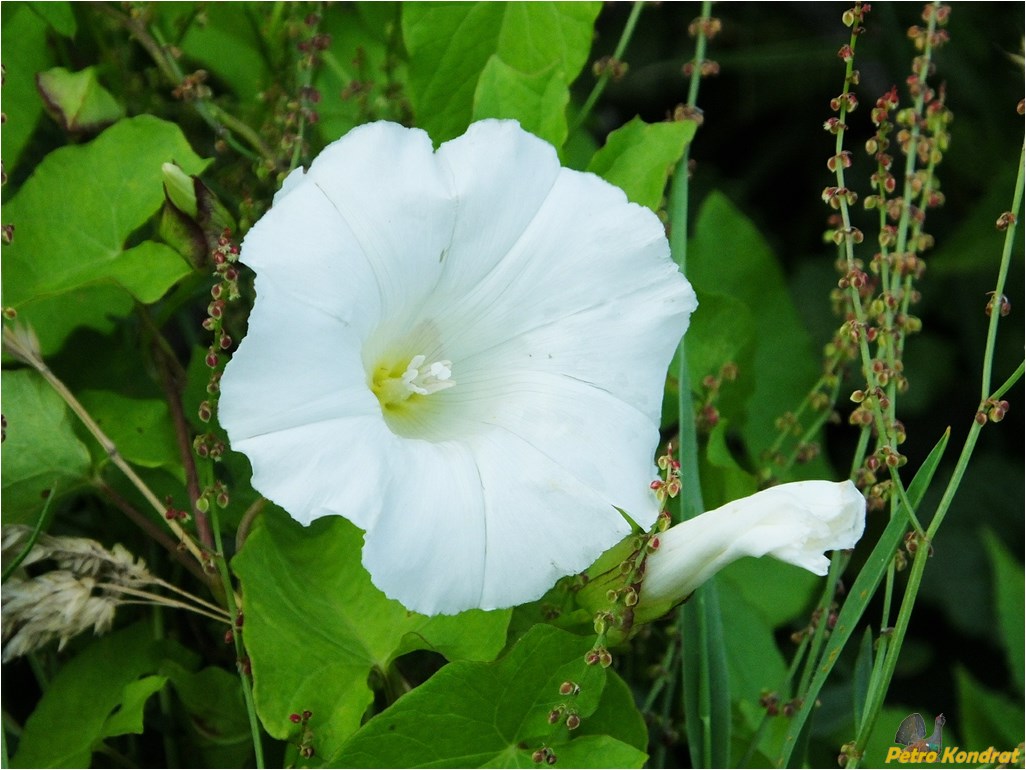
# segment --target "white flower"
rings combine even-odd
[[[852,482],[802,481],[775,486],[673,526],[659,536],[659,548],[647,558],[639,608],[643,620],[658,615],[683,600],[719,570],[741,557],[769,555],[823,576],[830,566],[823,551],[854,548],[864,529],[866,500]]]
[[[366,531],[363,561],[377,587],[409,608],[427,614],[510,606],[539,597],[560,576],[579,571],[630,531],[617,506],[647,527],[659,510],[649,486],[666,367],[697,300],[670,258],[663,227],[653,212],[627,201],[623,192],[593,175],[561,168],[554,149],[510,121],[485,120],[434,152],[427,133],[383,122],[360,126],[324,150],[307,171],[289,175],[270,210],[244,239],[241,259],[256,271],[257,298],[245,339],[224,373],[219,415],[234,448],[250,456],[254,486],[304,524],[325,515],[342,515]]]

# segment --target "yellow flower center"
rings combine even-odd
[[[386,416],[390,413],[395,414],[407,409],[422,398],[451,387],[456,384],[452,379],[452,361],[443,360],[427,363],[425,355],[416,355],[407,364],[383,365],[376,367],[372,376],[371,388],[378,399]]]

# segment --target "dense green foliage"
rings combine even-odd
[[[1011,206],[1022,136],[1022,9],[1014,4],[955,4],[930,83],[945,83],[951,138],[935,171],[945,204],[927,212],[926,272],[917,283],[922,331],[908,336],[897,415],[907,434],[899,476],[908,496],[870,514],[866,535],[850,559],[835,557],[829,583],[771,559],[738,561],[686,610],[636,630],[607,668],[583,662],[596,637],[565,585],[525,608],[429,618],[410,612],[375,589],[360,562],[361,531],[338,517],[303,528],[251,489],[247,460],[229,449],[209,410],[208,384],[226,360],[210,330],[242,340],[254,289],[245,269],[236,281],[241,295],[210,320],[211,286],[236,285],[212,260],[266,212],[283,177],[354,126],[382,118],[424,128],[438,145],[483,117],[513,118],[555,146],[564,165],[598,174],[687,234],[686,268],[701,302],[681,350],[669,372],[662,429],[667,441],[694,417],[701,501],[708,510],[779,480],[858,477],[871,432],[849,424],[851,391],[867,387],[856,353],[819,380],[840,327],[837,259],[820,191],[836,179],[825,164],[836,138],[822,129],[846,75],[836,50],[850,39],[841,4],[730,3],[716,8],[723,29],[707,42],[720,74],[702,80],[697,120],[680,67],[696,54],[687,28],[699,4],[501,3],[4,3],[2,8],[3,106],[3,293],[3,523],[125,546],[164,582],[148,589],[208,611],[204,617],[168,605],[120,606],[109,634],[84,633],[3,664],[4,756],[13,767],[140,766],[534,766],[552,756],[564,767],[682,766],[712,755],[732,766],[827,765],[858,735],[865,765],[879,765],[899,722],[911,712],[947,714],[946,745],[1010,749],[1023,741],[1022,384],[1012,379],[1007,420],[987,422],[979,376],[988,342],[987,292],[994,290],[1005,239],[993,222]],[[894,84],[902,92],[915,50],[905,30],[921,21],[919,4],[877,4],[867,16],[855,59],[860,107],[848,116],[849,186],[865,199],[876,167],[862,147],[874,135],[869,110]],[[1021,230],[1006,287],[1012,313],[992,346],[994,391],[1023,360]],[[927,559],[905,550],[910,504],[926,529],[939,509]],[[942,496],[967,433],[980,436],[951,506]],[[859,202],[851,215],[866,237],[857,254],[869,266],[880,224]],[[590,64],[612,54],[626,27],[625,73],[597,75]],[[702,723],[696,678],[707,673],[721,710]],[[885,678],[886,627],[912,619]],[[27,357],[8,342],[17,325],[35,331]],[[695,161],[683,211],[674,201],[688,160]],[[204,555],[205,568],[177,543],[182,528]],[[918,592],[919,604],[898,620],[900,597]],[[812,388],[819,406],[790,421]],[[864,705],[887,692],[880,712],[867,720]],[[4,578],[19,552],[5,540]],[[168,584],[201,598],[204,605],[180,598]],[[823,649],[832,667],[814,678]]]

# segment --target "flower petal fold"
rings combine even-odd
[[[659,536],[659,548],[647,558],[641,605],[668,607],[683,600],[719,570],[741,557],[768,555],[824,576],[830,564],[823,551],[853,548],[864,530],[866,501],[852,482],[802,481],[775,486],[673,526]]]

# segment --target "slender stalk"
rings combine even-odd
[[[178,522],[165,518],[166,507],[136,473],[120,454],[114,442],[106,435],[88,412],[65,385],[49,368],[35,350],[16,334],[10,326],[5,325],[3,329],[3,345],[10,353],[34,368],[60,396],[101,446],[112,462],[129,480],[167,524],[182,544],[196,559],[202,566],[206,561],[202,550]]]
[[[104,589],[113,593],[122,593],[127,595],[139,597],[142,601],[119,600],[119,604],[153,606],[159,605],[192,612],[216,621],[220,623],[231,623],[224,615],[217,615],[177,600],[115,584],[101,583],[95,587]]]
[[[248,667],[248,658],[245,650],[241,625],[236,623],[233,636],[237,659],[237,666],[247,711],[255,757],[256,767],[262,770],[265,766],[260,726],[256,711]],[[220,525],[216,502],[210,509],[216,548],[214,561],[223,584],[230,618],[239,618],[239,608],[224,552]]]
[[[606,68],[599,77],[588,96],[584,104],[574,120],[569,132],[571,135],[577,132],[586,121],[595,105],[605,89],[612,75],[610,68]],[[636,24],[644,5],[641,0],[636,0],[633,5],[629,16],[617,45],[611,58],[620,62],[633,34]]]
[[[974,418],[954,469],[928,528],[923,536],[919,538],[908,581],[883,665],[879,677],[867,698],[865,717],[858,734],[847,767],[854,768],[858,766],[892,678],[905,634],[907,630],[930,552],[930,543],[941,525],[959,488],[984,424]],[[1006,280],[1015,238],[1015,225],[1022,203],[1024,180],[1023,161],[1026,157],[1026,145],[1020,158],[1011,211],[1013,216],[1006,230],[985,347],[981,391],[981,406],[994,397],[990,387],[999,316],[998,305]],[[1002,385],[1002,393],[1023,375],[1023,367],[1021,363],[1011,378]]]
[[[2,582],[6,582],[13,573],[28,556],[42,531],[48,513],[53,501],[56,498],[57,488],[56,482],[51,488],[46,500],[28,540],[20,552],[14,560],[3,569],[2,576]]]
[[[1024,188],[1024,162],[1026,162],[1026,143],[1020,153],[1017,178],[1010,210],[1013,215],[1006,229],[1001,261],[994,293],[992,297],[992,310],[990,317],[984,354],[981,388],[981,404],[986,401],[991,389],[991,382],[998,324],[1001,315],[999,310],[1015,240],[1016,224],[1022,204]]]
[[[138,510],[112,487],[100,479],[95,484],[113,504],[152,539],[161,546],[177,561],[201,582],[208,586],[215,594],[219,595],[220,583],[198,563],[186,555],[179,546],[178,542]]]
[[[715,581],[711,580],[699,588],[689,601],[677,610],[677,624],[682,638],[681,677],[689,749],[694,765],[704,767],[725,766],[729,759],[730,741],[730,710],[728,677]],[[678,518],[684,520],[702,514],[704,507],[698,463],[699,449],[686,348],[682,338],[678,350],[678,391],[679,455],[682,488]],[[687,271],[690,142],[674,172],[670,196],[670,240],[671,254],[686,277]],[[697,103],[701,73],[700,64],[704,61],[707,43],[704,24],[697,27],[694,69],[688,92],[688,109],[693,111]],[[705,0],[700,11],[702,19],[711,18],[711,1]],[[668,710],[672,694],[668,694],[664,703],[664,713]]]
[[[209,550],[213,550],[213,538],[207,514],[197,506],[200,493],[192,440],[192,432],[185,414],[181,394],[181,387],[177,382],[163,345],[153,344],[153,356],[159,378],[172,419],[179,455],[186,477],[186,485],[190,503],[190,510],[194,520],[196,531],[203,546]],[[153,332],[159,336],[159,330],[152,328]],[[148,317],[147,312],[143,311],[139,314]]]
[[[249,158],[254,160],[258,157],[234,140],[232,133],[239,135],[265,160],[275,163],[275,157],[258,133],[242,121],[238,119],[210,100],[201,98],[191,102],[199,115],[214,131],[217,136],[223,138],[239,152]],[[184,82],[184,75],[175,59],[170,56],[158,34],[152,33],[142,21],[123,13],[104,3],[100,3],[97,7],[102,12],[112,17],[127,30],[148,53],[166,80],[178,87]]]
[[[165,765],[169,767],[180,767],[181,763],[178,750],[178,742],[168,728],[160,730],[164,749]],[[164,725],[171,725],[173,721],[171,696],[168,688],[162,687],[158,692],[158,701]],[[154,605],[152,615],[154,640],[158,642],[166,638],[166,632],[163,609],[160,605]],[[150,545],[151,557],[155,553],[153,545]]]

